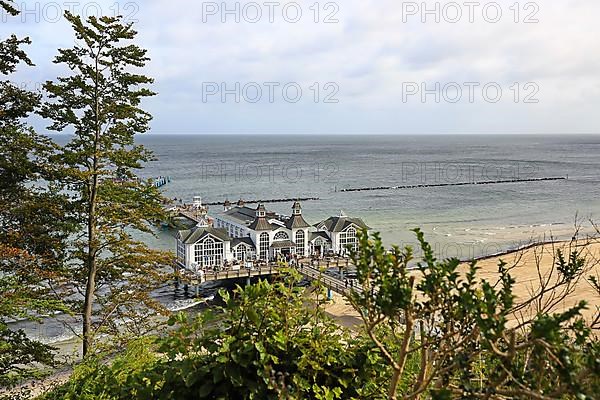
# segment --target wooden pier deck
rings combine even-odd
[[[195,285],[207,282],[222,280],[239,279],[274,275],[279,274],[279,267],[273,264],[268,266],[258,267],[250,269],[242,268],[238,270],[212,271],[206,272],[202,271],[197,273],[186,269],[180,269],[179,275],[183,281]]]
[[[317,197],[296,197],[292,198],[272,199],[243,200],[245,204],[259,204],[280,203],[285,203],[297,201],[303,202],[308,201],[318,201],[321,199]],[[207,206],[223,206],[225,202],[210,202],[204,204]]]
[[[181,280],[185,283],[198,286],[203,283],[222,280],[241,279],[249,279],[255,277],[262,277],[271,276],[279,274],[282,267],[277,264],[273,263],[265,266],[255,267],[251,269],[243,268],[237,270],[233,270],[201,272],[194,272],[180,267],[178,274]],[[322,262],[316,265],[311,265],[311,263],[303,262],[296,266],[295,269],[308,279],[314,281],[318,281],[326,288],[340,294],[345,294],[351,290],[360,290],[360,288],[351,285],[346,281],[332,276],[325,273],[324,270],[331,268],[347,268],[349,264],[346,261],[345,265],[337,263],[335,264]]]
[[[199,213],[195,211],[182,208],[181,208],[177,210],[177,215],[181,217],[185,217],[193,222],[198,223],[202,217],[203,216]]]
[[[351,291],[360,291],[360,287],[351,285],[346,281],[341,280],[324,273],[320,270],[313,267],[309,264],[302,264],[302,263],[295,268],[304,276],[311,280],[320,282],[324,286],[329,289],[339,294],[343,295]]]

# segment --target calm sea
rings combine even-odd
[[[363,218],[375,231],[379,231],[387,244],[413,244],[415,239],[410,229],[421,227],[439,255],[465,258],[513,248],[531,240],[542,240],[550,237],[571,238],[576,217],[583,220],[600,216],[600,136],[496,136],[314,136],[262,135],[251,136],[217,135],[212,136],[156,135],[149,134],[140,138],[140,142],[153,150],[158,160],[149,164],[143,172],[144,176],[169,175],[173,181],[163,188],[166,195],[188,201],[198,194],[207,202],[281,198],[317,197],[321,200],[302,203],[305,217],[311,224],[342,211],[348,215]],[[568,176],[568,180],[489,185],[455,186],[360,192],[340,192],[344,188],[456,183],[539,178]],[[164,233],[152,245],[169,249],[174,246],[169,233]],[[290,213],[291,203],[268,205],[274,211]]]

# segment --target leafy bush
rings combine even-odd
[[[156,342],[155,357],[140,357],[150,350],[137,345],[127,355],[118,358],[109,367],[94,361],[80,366],[68,384],[45,397],[45,399],[254,399],[329,399],[380,398],[382,385],[389,374],[376,349],[361,336],[355,338],[346,330],[324,315],[320,304],[309,306],[301,288],[296,287],[298,276],[293,271],[287,279],[273,283],[262,281],[254,285],[239,289],[231,296],[226,292],[221,292],[225,305],[220,309],[204,311],[191,322],[183,313],[173,317],[170,323],[179,327]]]
[[[416,229],[423,256],[415,271],[408,267],[413,260],[411,249],[394,247],[392,251],[385,251],[378,233],[370,237],[365,231],[360,234],[358,251],[352,254],[361,288],[348,297],[361,316],[367,333],[393,371],[388,390],[388,399],[406,398],[411,400],[426,394],[435,399],[463,398],[510,399],[558,399],[572,396],[581,399],[593,399],[600,391],[600,356],[597,338],[581,315],[585,302],[559,313],[551,313],[552,306],[560,304],[573,289],[572,283],[581,278],[587,263],[576,248],[566,259],[560,250],[555,255],[556,284],[548,285],[548,278],[540,275],[540,287],[531,298],[518,303],[513,294],[514,279],[510,276],[510,269],[503,261],[498,264],[498,281],[490,282],[479,279],[477,262],[471,262],[466,272],[460,270],[461,262],[457,259],[437,261],[421,230]],[[410,388],[400,383],[415,372],[406,370],[406,363],[414,353],[420,354],[420,366]],[[389,331],[395,339],[393,343],[400,348],[388,348]]]
[[[385,250],[378,235],[361,234],[359,251],[352,254],[360,285],[348,298],[365,322],[363,331],[348,332],[324,315],[320,293],[310,299],[297,287],[298,273],[292,270],[274,283],[264,281],[236,290],[232,296],[223,291],[224,307],[202,312],[194,321],[181,314],[171,319],[172,328],[167,336],[151,342],[139,342],[109,366],[94,360],[80,366],[67,384],[48,395],[45,399],[322,399],[539,399],[594,399],[600,391],[600,346],[593,332],[597,327],[584,321],[580,314],[585,304],[557,313],[546,312],[543,306],[529,317],[516,321],[511,316],[534,304],[546,304],[544,296],[570,284],[584,273],[586,262],[576,250],[567,257],[557,252],[555,269],[559,275],[556,285],[542,287],[532,298],[519,302],[513,294],[514,281],[506,264],[498,264],[498,282],[487,282],[478,278],[478,267],[474,261],[463,271],[457,259],[437,261],[421,232],[416,230],[424,256],[416,269],[408,269],[413,260],[411,248]],[[570,291],[559,291],[563,297]]]

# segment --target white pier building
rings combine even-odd
[[[331,217],[312,226],[303,218],[301,205],[298,201],[293,204],[291,216],[283,216],[266,210],[262,203],[255,209],[246,207],[242,199],[235,206],[226,201],[222,212],[213,214],[208,218],[203,218],[194,228],[177,232],[177,262],[183,267],[191,270],[215,267],[219,268],[226,263],[235,264],[258,260],[271,261],[281,256],[302,258],[313,256],[322,256],[332,252],[339,255],[346,255],[349,248],[357,248],[357,232],[368,227],[360,218],[350,218],[342,212],[337,216]]]

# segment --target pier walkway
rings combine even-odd
[[[195,210],[191,210],[186,208],[179,208],[177,211],[177,215],[181,217],[184,217],[195,223],[199,223],[202,218],[203,218],[203,214]]]
[[[355,291],[360,291],[360,287],[352,285],[347,281],[336,278],[325,273],[320,270],[316,269],[309,264],[304,264],[300,263],[296,268],[302,275],[311,280],[320,282],[320,284],[327,288],[339,294],[345,294],[352,290]]]
[[[236,270],[230,269],[222,271],[203,271],[195,272],[179,267],[178,271],[178,275],[182,282],[193,285],[198,286],[203,283],[214,281],[237,279],[249,279],[255,277],[262,277],[271,276],[279,274],[282,267],[276,263],[269,263],[271,264],[250,268],[241,268]],[[301,274],[308,279],[314,281],[319,281],[321,285],[332,291],[341,294],[345,294],[351,290],[360,290],[360,288],[353,285],[348,281],[330,275],[324,272],[329,269],[335,268],[347,270],[349,266],[348,259],[343,262],[331,262],[321,261],[316,265],[309,262],[301,262],[294,268]]]
[[[237,279],[249,278],[263,276],[269,276],[278,274],[280,267],[274,264],[266,266],[251,268],[253,269],[242,268],[235,270],[230,269],[222,271],[203,271],[195,272],[185,269],[180,269],[179,274],[181,279],[186,282],[195,285],[207,282],[222,280]]]
[[[171,200],[171,202],[165,205],[165,209],[171,209],[170,212],[177,217],[183,217],[193,222],[198,223],[207,213],[207,206],[223,206],[225,202],[217,202],[205,203],[198,207],[192,204],[180,203],[178,204],[175,200]],[[254,200],[244,201],[244,204],[253,204],[284,203],[295,201],[317,201],[321,199],[315,197],[308,198],[292,198],[276,199]]]

